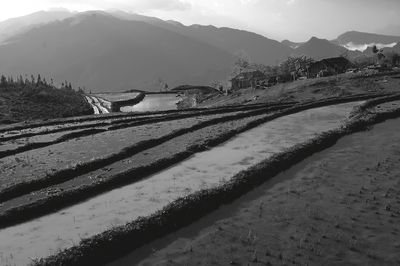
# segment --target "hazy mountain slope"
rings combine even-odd
[[[89,13],[46,25],[32,30],[13,39],[12,43],[0,47],[0,72],[13,75],[22,74],[40,73],[59,81],[66,79],[77,85],[85,86],[95,91],[119,91],[131,89],[159,89],[159,78],[169,83],[170,87],[181,84],[209,84],[213,79],[226,78],[233,60],[231,55],[210,45],[189,38],[171,31],[142,22],[121,20],[111,16],[97,13]]]
[[[70,17],[76,14],[67,10],[53,10],[51,11],[41,11],[37,12],[24,16],[10,19],[0,22],[0,43],[4,42],[9,38],[14,36],[25,32],[35,27],[51,22],[58,20],[62,20],[66,18]]]
[[[218,28],[211,26],[192,25],[188,27],[176,27],[181,29],[179,32],[202,41],[208,43],[221,49],[223,49],[233,54],[243,51],[249,56],[251,61],[255,63],[262,63],[268,65],[276,65],[288,57],[293,50],[276,41],[257,34],[245,31],[228,28]]]
[[[398,36],[394,36],[384,35],[369,33],[353,31],[350,31],[338,36],[337,40],[340,45],[343,45],[352,42],[355,44],[376,43],[388,44],[400,41],[400,37]]]
[[[162,28],[167,29],[211,45],[232,54],[236,54],[243,51],[249,56],[252,62],[257,63],[261,63],[269,65],[275,65],[287,58],[292,52],[291,48],[277,41],[269,39],[261,35],[246,31],[223,27],[219,28],[212,26],[193,25],[187,26],[175,21],[165,21],[155,18],[148,17],[135,14],[131,14],[123,12],[110,12],[114,15],[124,19],[132,20],[143,21]]]
[[[320,59],[332,57],[336,57],[347,53],[347,49],[344,48],[340,46],[334,44],[327,40],[323,39],[319,39],[313,36],[310,40],[300,46],[296,49],[295,50],[295,54],[298,55],[305,55],[309,57],[311,57],[317,60]]]

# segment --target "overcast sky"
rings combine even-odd
[[[164,19],[171,19],[179,21],[186,25],[191,24],[210,24],[218,26],[225,26],[250,30],[278,40],[287,39],[294,41],[304,41],[313,36],[322,38],[333,39],[343,32],[350,30],[389,33],[400,35],[400,0],[1,0],[0,21],[13,17],[24,15],[40,10],[46,10],[60,7],[78,11],[93,10],[121,9],[125,11],[154,16]]]

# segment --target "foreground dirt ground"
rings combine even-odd
[[[190,226],[142,248],[114,263],[113,265],[296,265],[400,265],[400,133],[400,118],[376,125],[372,130],[344,137],[333,147],[309,158],[276,177],[232,204],[222,208]]]

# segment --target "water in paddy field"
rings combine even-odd
[[[79,243],[80,239],[92,236],[112,227],[124,224],[141,216],[147,216],[162,208],[178,198],[200,190],[217,186],[229,180],[237,173],[268,158],[274,154],[312,138],[317,134],[338,128],[349,115],[353,108],[362,102],[355,102],[313,109],[282,117],[263,124],[253,129],[240,134],[228,141],[210,150],[198,153],[187,159],[169,168],[138,182],[108,192],[81,203],[43,217],[18,225],[0,230],[0,265],[8,264],[25,265],[29,263],[31,258],[44,257],[63,249]]]
[[[131,106],[125,106],[121,108],[122,113],[123,112],[139,112],[160,111],[174,110],[178,109],[176,104],[180,101],[180,97],[177,97],[177,94],[149,94],[145,96],[145,97],[141,102],[135,105]]]

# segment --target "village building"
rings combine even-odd
[[[311,64],[308,69],[308,77],[310,78],[326,76],[339,74],[341,73],[345,73],[347,70],[351,65],[350,61],[343,57],[336,57],[334,58],[329,58],[318,61]]]
[[[246,88],[255,87],[257,84],[259,82],[266,79],[266,77],[261,71],[257,70],[245,70],[233,78],[231,80],[231,87],[233,90],[238,89],[242,89]]]

